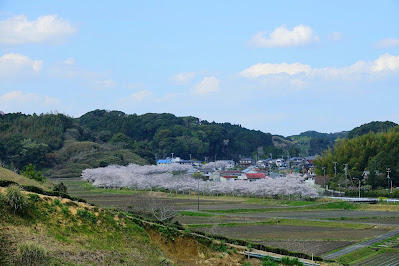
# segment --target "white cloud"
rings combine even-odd
[[[293,76],[299,74],[304,74],[304,76],[314,77],[318,76],[326,78],[340,77],[345,78],[356,78],[362,75],[367,74],[371,76],[380,73],[384,73],[388,74],[399,70],[399,56],[395,56],[388,54],[384,54],[375,60],[367,62],[363,61],[359,61],[351,65],[338,68],[333,67],[319,68],[312,68],[311,66],[299,63],[287,64],[288,63],[274,64],[266,63],[264,64],[260,63],[252,66],[242,71],[240,75],[247,78],[257,78],[262,76],[273,75],[284,73]],[[296,84],[299,84],[297,79]]]
[[[399,39],[389,38],[381,40],[374,45],[378,48],[386,48],[395,47],[399,47]]]
[[[304,46],[313,43],[317,42],[321,39],[315,35],[311,27],[301,24],[296,26],[291,30],[287,29],[284,25],[277,28],[267,36],[267,32],[263,31],[258,33],[253,36],[249,42],[249,46],[270,48],[275,47],[293,47]]]
[[[47,15],[38,17],[37,20],[30,21],[23,15],[19,15],[0,21],[0,43],[5,44],[21,44],[32,43],[55,42],[61,41],[76,32],[76,30],[69,22],[64,20],[56,15]]]
[[[385,54],[381,56],[376,60],[372,63],[371,67],[371,71],[375,72],[390,71],[394,71],[399,69],[399,56],[394,56],[389,54]]]
[[[13,53],[9,53],[3,55],[0,59],[0,77],[11,78],[9,77],[19,76],[27,74],[38,73],[42,70],[43,66],[43,60],[34,60],[24,55]]]
[[[194,89],[195,93],[199,94],[200,95],[205,95],[214,92],[218,92],[220,89],[220,81],[216,77],[212,76],[208,77],[205,77],[200,83],[196,85]]]
[[[267,75],[272,75],[284,73],[290,75],[294,75],[300,73],[308,73],[313,69],[308,65],[306,65],[298,63],[287,64],[287,63],[276,64],[266,63],[265,64],[259,63],[248,68],[241,72],[240,75],[247,78],[256,78],[260,76]]]
[[[333,32],[328,35],[328,39],[334,41],[338,41],[342,39],[342,33],[338,32]]]
[[[60,100],[52,97],[40,95],[33,93],[24,93],[21,91],[12,91],[0,96],[0,106],[2,106],[3,111],[10,112],[15,112],[24,111],[21,109],[25,109],[30,110],[27,112],[32,112],[32,110],[36,110],[40,107],[55,107],[60,104]]]
[[[179,84],[183,84],[183,85],[188,83],[194,79],[195,75],[195,73],[193,72],[183,72],[178,74],[177,74],[170,78],[170,80],[174,83]]]
[[[147,90],[144,90],[140,91],[133,93],[127,97],[119,99],[123,102],[142,102],[147,98],[151,97],[152,95],[153,94],[149,91]]]

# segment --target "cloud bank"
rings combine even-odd
[[[38,17],[36,20],[29,21],[26,16],[22,15],[11,17],[5,20],[0,21],[0,44],[15,45],[33,43],[56,42],[62,41],[76,32],[76,28],[72,26],[69,22],[64,20],[56,15],[47,15]]]
[[[296,47],[305,46],[320,41],[319,37],[315,35],[312,28],[305,25],[301,24],[296,26],[291,30],[287,29],[284,25],[277,28],[267,36],[267,32],[263,31],[259,32],[253,36],[249,42],[249,45],[255,47],[273,48],[276,47]]]

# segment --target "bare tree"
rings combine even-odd
[[[141,194],[136,196],[129,206],[128,208],[133,212],[142,216],[148,216],[154,218],[159,221],[163,222],[167,221],[171,221],[178,213],[173,202],[167,199],[158,197],[152,196],[148,194]]]

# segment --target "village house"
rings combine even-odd
[[[253,160],[250,158],[243,158],[239,160],[239,165],[242,167],[247,167],[253,164]]]

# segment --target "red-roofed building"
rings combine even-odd
[[[265,174],[263,173],[247,173],[245,174],[246,180],[253,181],[261,179],[264,179],[265,178]]]

